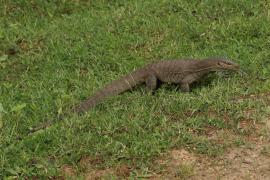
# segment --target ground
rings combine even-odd
[[[220,141],[220,140],[225,141],[222,143],[230,143],[237,139],[244,138],[245,144],[239,144],[236,146],[232,146],[225,151],[221,156],[213,157],[205,157],[204,155],[200,155],[184,149],[173,149],[161,155],[154,161],[155,167],[145,174],[137,176],[152,179],[195,179],[193,180],[205,179],[268,179],[270,175],[270,146],[269,144],[270,140],[269,136],[270,132],[270,115],[264,119],[263,123],[250,125],[251,124],[241,123],[240,128],[244,130],[252,129],[254,131],[250,135],[242,137],[230,131],[224,130],[211,131],[207,134],[207,138],[210,139]],[[121,177],[128,178],[132,170],[127,166],[120,166],[115,169],[101,169],[99,170],[91,168],[93,161],[87,158],[83,158],[80,162],[84,167],[86,171],[78,175],[86,179],[97,179],[109,177]],[[72,167],[68,166],[63,166],[62,171],[64,176],[70,176],[77,177],[77,175]],[[263,96],[256,96],[258,97],[262,97],[269,100],[270,96],[267,94],[263,94]],[[246,113],[246,118],[250,117],[251,114]],[[255,97],[254,95],[245,98]]]
[[[219,1],[137,0],[94,0],[90,1],[78,0],[61,0],[57,1],[35,0],[25,0],[17,1],[1,0],[0,6],[0,179],[64,179],[70,177],[77,179],[124,178],[177,179],[265,179],[269,176],[270,146],[269,148],[270,88],[270,37],[269,33],[270,25],[269,2],[260,0],[256,1],[234,0]],[[111,81],[138,68],[154,61],[185,58],[203,59],[208,57],[225,57],[239,64],[241,68],[238,72],[221,72],[211,74],[193,86],[191,93],[182,93],[176,85],[164,84],[152,95],[141,86],[115,97],[110,98],[79,117],[69,111],[72,106],[80,102]],[[52,126],[32,134],[28,134],[32,129],[52,121]],[[65,114],[63,121],[58,119]]]

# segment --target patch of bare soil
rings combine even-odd
[[[195,154],[183,149],[175,149],[156,161],[156,164],[163,169],[158,172],[153,173],[147,178],[152,179],[191,179],[195,180],[212,179],[269,179],[270,175],[270,138],[260,138],[255,141],[251,141],[246,145],[229,149],[222,156],[214,157],[207,157],[203,155]],[[131,170],[128,166],[123,165],[116,168],[112,168],[96,169],[94,165],[103,162],[98,158],[95,159],[91,158],[83,157],[79,163],[84,170],[79,176],[86,180],[105,179],[113,177],[118,177],[124,179],[129,177]],[[65,177],[78,177],[74,169],[70,166],[63,166],[62,171]],[[218,139],[223,137],[229,141],[232,141],[235,136],[229,135],[225,130],[210,137],[211,138]]]
[[[270,92],[261,92],[263,93],[255,94],[250,94],[236,97],[232,99],[232,102],[243,102],[245,100],[263,100],[269,103],[270,96]]]
[[[185,150],[184,149],[171,151],[167,160],[159,161],[159,163],[165,165],[165,170],[161,173],[151,178],[153,179],[162,179],[166,178],[175,179],[192,179],[196,180],[207,179],[236,179],[234,180],[243,179],[269,179],[270,175],[270,158],[269,153],[264,152],[269,150],[266,145],[258,144],[251,147],[243,147],[235,148],[230,150],[222,156],[217,158],[209,158],[196,155]]]
[[[67,165],[63,165],[65,166],[62,166],[61,170],[64,175],[70,177],[74,177],[76,175],[76,171],[75,170],[72,166]]]
[[[84,179],[87,180],[95,180],[107,178],[110,179],[112,177],[126,178],[129,177],[131,171],[129,167],[125,165],[123,165],[114,169],[112,168],[102,169],[96,170],[98,169],[88,169],[83,175]]]
[[[90,156],[82,156],[78,163],[79,166],[82,172],[76,172],[76,171],[73,166],[65,165],[61,167],[61,171],[64,176],[67,177],[71,177],[75,179],[79,177],[84,179],[87,180],[109,179],[112,177],[126,178],[130,176],[131,170],[129,166],[125,165],[120,165],[114,168],[98,168],[95,166],[102,164],[103,162],[102,158],[98,156],[94,157]]]
[[[254,126],[244,121],[242,123],[240,127],[244,129],[252,127],[253,134],[244,138],[247,143],[239,147],[233,147],[228,149],[223,155],[216,157],[208,157],[190,152],[183,149],[178,150],[176,149],[159,159],[157,162],[160,166],[165,168],[161,171],[151,178],[154,179],[192,179],[196,180],[207,179],[236,179],[234,180],[243,179],[269,179],[270,177],[270,127],[270,117],[265,122],[264,126]],[[216,140],[223,139],[226,141],[221,143],[232,142],[237,138],[237,135],[226,131],[220,130],[211,135],[207,138]],[[259,136],[263,131],[263,135]]]
[[[115,177],[114,172],[112,169],[106,169],[102,170],[95,170],[88,172],[84,175],[84,179],[87,180],[97,180],[102,179],[107,177],[108,178],[112,176]]]

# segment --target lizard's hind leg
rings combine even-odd
[[[151,74],[147,76],[145,81],[147,90],[151,92],[154,92],[152,91],[156,90],[157,86],[157,77],[153,74]]]
[[[188,83],[181,83],[180,86],[181,91],[184,92],[190,92],[190,88]]]

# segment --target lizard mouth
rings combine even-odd
[[[241,67],[237,64],[238,65],[235,65],[234,69],[237,70],[241,69],[239,68]]]
[[[219,69],[224,72],[225,71],[239,71],[240,70],[240,66],[238,65],[230,65],[228,66],[224,68],[225,67],[221,68]]]
[[[234,64],[229,66],[228,65],[228,69],[232,70],[236,70],[236,71],[240,69],[240,66],[238,64]]]
[[[236,71],[240,69],[240,66],[238,65],[236,65],[230,68],[233,70],[237,70]]]

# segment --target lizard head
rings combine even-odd
[[[217,58],[212,60],[214,61],[218,69],[225,70],[239,70],[239,66],[238,64],[231,61],[231,60],[221,58]]]

